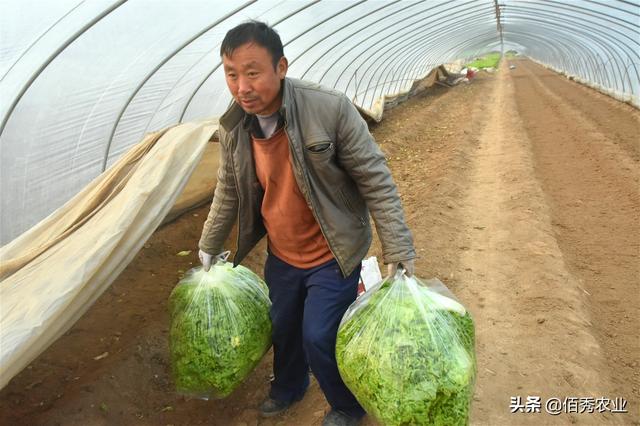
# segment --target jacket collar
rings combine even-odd
[[[251,114],[247,114],[235,100],[233,100],[226,112],[220,117],[220,124],[224,129],[225,131],[230,132],[234,129],[241,123],[245,130],[250,128],[251,121],[255,116]],[[282,103],[279,109],[279,113],[286,123],[287,119],[287,112],[290,107],[293,94],[292,93],[292,88],[293,84],[290,79],[285,77],[282,83]]]

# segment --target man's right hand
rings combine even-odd
[[[199,258],[205,271],[209,271],[213,263],[220,261],[226,261],[226,260],[230,252],[225,251],[217,255],[211,255],[199,249]]]

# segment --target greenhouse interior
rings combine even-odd
[[[640,424],[640,26],[640,3],[636,0],[254,0],[243,1],[165,0],[0,0],[0,424],[59,425],[491,425]],[[353,295],[335,318],[326,366],[317,361],[306,331],[324,321],[313,301],[317,263],[305,265],[311,231],[335,274],[333,284],[353,278]],[[278,284],[288,283],[274,262],[306,275],[299,321],[289,318],[291,334],[300,334],[305,383],[301,396],[274,397],[283,382],[284,332],[276,314]],[[233,47],[232,29],[265,27],[281,41],[283,57],[253,35]],[[245,73],[244,54],[267,55],[266,72]],[[331,380],[337,381],[360,411],[340,407]],[[271,160],[263,142],[282,138],[282,161]],[[269,109],[257,109],[268,77],[275,97]],[[303,262],[289,261],[284,248],[295,244]],[[266,410],[263,401],[284,402],[277,412]],[[284,181],[291,194],[276,192]]]

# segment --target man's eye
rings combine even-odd
[[[259,74],[257,72],[251,71],[252,72],[248,72],[248,76],[251,77],[255,77]]]
[[[236,74],[233,74],[229,73],[228,75],[227,73],[227,78],[231,79],[235,79],[236,78]]]

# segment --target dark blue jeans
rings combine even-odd
[[[271,385],[270,397],[282,401],[293,401],[301,398],[309,384],[309,366],[332,408],[358,418],[364,415],[364,410],[342,381],[338,371],[335,354],[335,345],[338,326],[345,311],[356,298],[360,270],[359,266],[349,277],[344,278],[335,259],[312,269],[300,269],[290,265],[269,253],[265,266],[265,277],[272,305],[270,314],[273,326],[272,336],[274,352],[274,380]]]

